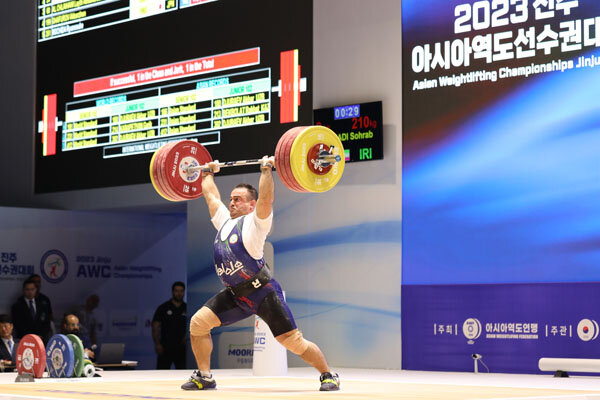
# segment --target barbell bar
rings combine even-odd
[[[340,161],[341,157],[338,155],[334,155],[326,151],[322,150],[317,156],[315,162],[315,166],[324,168],[329,166],[329,165]],[[251,165],[255,165],[262,164],[262,159],[250,159],[248,160],[241,160],[224,162],[220,162],[217,160],[213,160],[212,163],[220,168],[239,166]],[[204,169],[208,168],[208,164],[203,165],[194,167],[190,166],[187,169],[187,173],[190,174],[196,171],[201,171]],[[331,152],[335,146],[331,146],[330,150]]]
[[[336,133],[323,126],[304,126],[290,129],[279,139],[275,152],[275,167],[282,183],[291,190],[298,192],[323,192],[331,189],[337,184],[343,173],[345,163],[343,146]],[[202,171],[210,161],[221,167],[229,167],[261,164],[262,159],[255,159],[223,162],[213,161],[210,154],[203,145],[191,140],[180,141],[167,143],[155,152],[150,163],[150,175],[152,183],[159,195],[170,201],[184,201],[202,197],[201,183]]]

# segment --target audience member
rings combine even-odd
[[[26,279],[33,281],[37,289],[36,298],[48,304],[50,317],[51,330],[52,334],[56,333],[54,321],[54,317],[52,309],[51,302],[48,296],[47,296],[41,292],[42,282],[41,276],[38,274],[32,274]]]
[[[32,274],[26,279],[32,281],[35,285],[37,289],[37,292],[36,297],[41,299],[47,302],[50,306],[50,311],[52,311],[51,304],[51,302],[48,296],[47,296],[41,292],[42,283],[41,276],[38,274]]]
[[[75,308],[73,312],[79,319],[80,330],[81,334],[85,336],[89,336],[92,345],[97,345],[97,325],[96,318],[94,313],[94,309],[98,307],[100,301],[98,296],[94,294],[87,297],[85,305],[80,306]]]
[[[19,341],[12,336],[13,326],[12,322],[8,314],[0,314],[0,365],[3,366],[13,364],[15,363],[15,357],[17,350],[18,343]]]
[[[172,298],[159,306],[154,315],[152,323],[152,335],[154,342],[157,355],[157,369],[170,369],[173,362],[176,369],[186,369],[186,343],[187,321],[186,315],[187,305],[183,300],[185,292],[185,284],[182,282],[175,282],[172,286]]]
[[[91,351],[92,345],[89,336],[83,335],[80,331],[79,319],[76,315],[72,314],[66,314],[63,319],[61,326],[61,333],[65,335],[73,334],[80,338],[82,342],[84,349],[85,356],[88,358],[94,358],[95,355],[92,349]]]
[[[36,297],[38,289],[33,281],[28,279],[23,282],[23,295],[19,297],[11,309],[12,319],[14,326],[14,334],[17,338],[21,338],[27,334],[37,334],[46,344],[52,334],[51,325],[51,307],[49,302],[45,298]]]

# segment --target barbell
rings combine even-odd
[[[324,126],[301,126],[290,129],[282,135],[277,144],[274,157],[276,170],[281,181],[289,189],[296,192],[325,192],[334,187],[342,176],[345,164],[344,151],[342,144],[336,133]],[[160,196],[170,201],[182,201],[195,199],[202,196],[201,182],[203,169],[213,160],[207,149],[201,144],[192,140],[181,140],[167,143],[158,149],[152,157],[149,168],[152,185]],[[223,162],[214,161],[220,168],[246,165],[261,164],[261,159]]]

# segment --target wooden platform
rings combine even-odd
[[[213,370],[219,389],[208,391],[182,391],[179,386],[188,379],[191,371],[104,371],[102,378],[80,379],[40,379],[33,383],[13,383],[17,374],[7,373],[0,375],[0,399],[50,399],[110,400],[115,399],[131,400],[140,399],[162,400],[207,399],[233,400],[254,399],[321,399],[325,398],[379,400],[398,399],[519,399],[600,400],[600,378],[590,377],[554,378],[550,376],[494,374],[444,373],[403,371],[390,371],[343,369],[339,370],[342,381],[340,392],[318,392],[318,374],[309,369],[291,369],[287,377],[255,377],[250,370]]]

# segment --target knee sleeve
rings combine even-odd
[[[293,353],[297,355],[301,355],[306,351],[308,347],[310,342],[303,338],[301,331],[296,329],[294,333],[279,342],[284,346],[284,347]]]
[[[193,336],[202,336],[210,333],[211,329],[215,327],[220,326],[221,322],[214,312],[207,307],[203,307],[195,313],[191,319],[190,324],[190,334]]]

